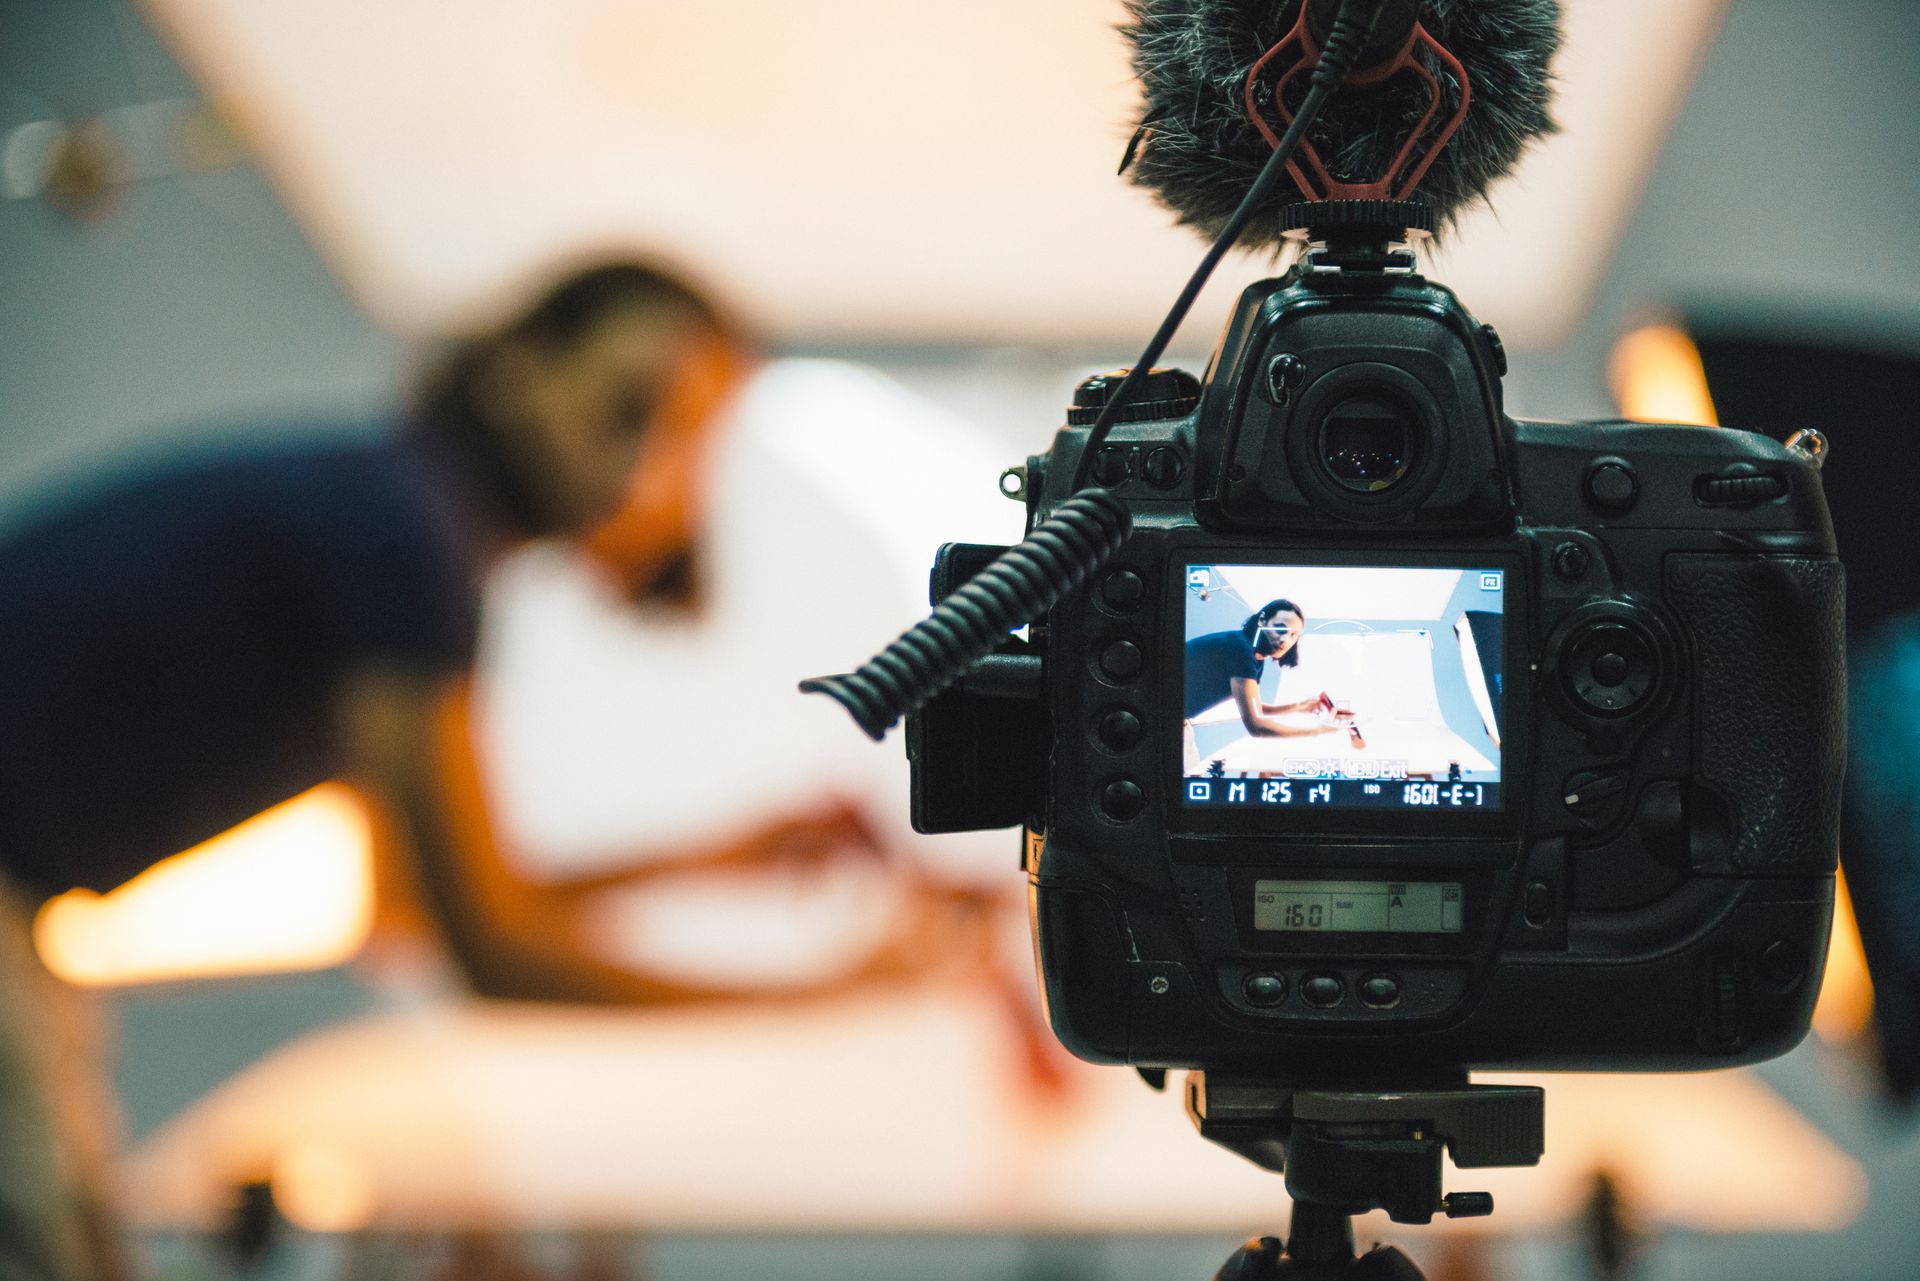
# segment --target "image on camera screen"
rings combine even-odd
[[[1505,571],[1498,569],[1200,564],[1186,567],[1182,802],[1187,806],[1242,809],[1366,808],[1463,811],[1501,809],[1500,782]]]

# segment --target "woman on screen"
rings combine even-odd
[[[1269,704],[1261,699],[1260,682],[1266,661],[1285,669],[1299,664],[1299,644],[1304,631],[1304,612],[1287,599],[1275,599],[1247,619],[1240,629],[1203,635],[1186,643],[1184,715],[1187,721],[1231,698],[1249,735],[1261,737],[1301,737],[1335,732],[1341,723],[1305,723],[1277,718],[1332,710],[1333,704],[1325,693],[1295,703]]]

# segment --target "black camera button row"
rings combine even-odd
[[[1301,1002],[1312,1009],[1331,1010],[1340,1006],[1347,996],[1347,983],[1340,975],[1316,971],[1305,975],[1299,981],[1297,989]],[[1272,973],[1257,973],[1246,977],[1241,989],[1249,1004],[1262,1009],[1271,1009],[1284,1004],[1289,994],[1290,986],[1286,975]],[[1398,1006],[1403,998],[1400,980],[1392,974],[1372,974],[1364,977],[1358,985],[1357,994],[1360,1003],[1369,1009],[1386,1010]]]
[[[1164,445],[1148,449],[1140,468],[1141,475],[1150,486],[1162,490],[1170,490],[1178,486],[1186,474],[1186,461],[1183,452],[1175,447]],[[1091,473],[1094,480],[1103,487],[1117,488],[1133,478],[1137,449],[1108,445],[1095,454]]]

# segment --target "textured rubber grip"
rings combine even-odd
[[[1674,554],[1666,562],[1667,599],[1688,626],[1694,644],[1695,783],[1727,806],[1725,839],[1695,850],[1696,871],[1738,874],[1820,874],[1835,869],[1846,743],[1845,570],[1834,558],[1774,555]]]
[[[918,710],[969,672],[1015,628],[1036,621],[1108,561],[1131,531],[1131,511],[1117,496],[1095,488],[1062,503],[1044,523],[935,607],[931,615],[854,673],[813,679],[800,684],[801,692],[826,694],[840,703],[870,737],[879,742],[899,719]]]

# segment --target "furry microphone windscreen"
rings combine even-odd
[[[1133,65],[1145,91],[1131,179],[1150,190],[1186,224],[1216,238],[1273,153],[1247,112],[1245,92],[1249,75],[1262,57],[1293,30],[1305,0],[1128,0],[1131,21],[1121,29],[1134,46]],[[1423,0],[1419,17],[1429,33],[1461,62],[1471,83],[1471,107],[1464,124],[1421,183],[1413,197],[1431,206],[1444,227],[1513,168],[1531,141],[1552,134],[1550,61],[1560,45],[1559,0]],[[1328,103],[1308,137],[1336,179],[1362,183],[1384,174],[1431,100],[1414,75],[1403,73],[1375,87],[1344,89]],[[1241,239],[1243,248],[1276,245],[1281,235],[1274,213],[1305,198],[1291,182],[1284,182]],[[1443,63],[1424,48],[1416,54],[1442,85],[1442,119],[1460,104],[1460,85]]]

